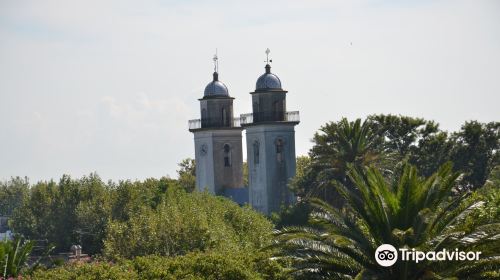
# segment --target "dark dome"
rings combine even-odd
[[[205,88],[204,93],[204,97],[217,96],[229,96],[228,91],[228,90],[225,84],[219,81],[218,80],[218,73],[216,72],[215,71],[213,75],[214,77],[213,81],[208,84]]]
[[[266,68],[266,73],[260,76],[257,81],[256,84],[256,90],[282,90],[281,83],[280,79],[274,74],[270,72],[270,68],[271,68],[269,64],[267,64],[265,68]]]

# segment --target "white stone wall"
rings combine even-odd
[[[275,124],[268,124],[254,125],[246,127],[247,151],[247,159],[249,171],[249,194],[250,204],[257,210],[268,215],[279,210],[281,205],[291,203],[294,199],[291,193],[288,189],[288,182],[295,174],[296,166],[294,128],[294,123],[277,123]],[[276,142],[279,138],[283,141],[282,160],[277,160]],[[255,141],[259,142],[259,163],[255,163]]]
[[[213,167],[213,144],[212,133],[208,131],[199,131],[194,133],[195,151],[196,173],[196,186],[198,191],[208,190],[210,193],[215,194],[214,168]]]
[[[204,191],[206,188],[210,193],[218,195],[222,193],[224,188],[236,188],[243,187],[243,176],[242,165],[243,161],[242,150],[242,129],[236,129],[224,129],[202,130],[194,132],[196,171],[196,186],[199,191]],[[226,143],[231,146],[231,167],[224,166],[224,156],[223,147]]]

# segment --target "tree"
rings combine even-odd
[[[297,195],[300,197],[304,197],[307,195],[305,187],[303,183],[309,180],[306,177],[311,170],[312,166],[312,159],[308,156],[298,156],[296,159],[296,173],[294,177],[290,180],[289,185],[290,189]]]
[[[195,160],[190,158],[187,158],[183,160],[178,164],[180,168],[181,169],[177,170],[178,176],[178,181],[179,183],[186,191],[191,192],[195,190],[196,186],[196,167]]]
[[[164,198],[156,209],[142,207],[137,211],[130,214],[130,218],[124,222],[114,221],[109,224],[105,241],[105,255],[111,258],[131,258],[137,256],[143,256],[152,254],[166,256],[182,255],[192,251],[221,250],[227,251],[236,250],[255,250],[267,245],[270,241],[272,225],[267,219],[247,206],[241,207],[226,198],[217,197],[205,192],[199,192],[187,193],[179,188],[172,188],[167,190]]]
[[[439,167],[451,159],[451,150],[453,146],[453,142],[448,138],[448,133],[440,130],[438,124],[433,121],[429,121],[422,118],[415,118],[406,116],[386,115],[370,115],[367,120],[371,123],[376,134],[383,135],[384,139],[384,145],[397,161],[407,161],[417,167],[422,176],[429,176],[438,170]]]
[[[439,131],[438,124],[432,121],[427,121],[421,118],[415,118],[406,116],[386,115],[380,114],[382,115],[372,115],[367,118],[367,120],[371,125],[375,133],[384,137],[385,146],[390,150],[395,152],[400,155],[400,159],[405,157],[417,148],[420,140]]]
[[[97,253],[102,249],[101,239],[110,213],[110,193],[101,180],[95,173],[77,180],[72,179],[68,176],[63,176],[59,182],[40,182],[31,187],[26,198],[21,205],[14,210],[11,222],[13,231],[33,240],[43,240],[56,245],[56,252],[66,252],[72,244],[83,242],[84,249],[91,253]]]
[[[433,121],[405,116],[385,115],[371,115],[362,124],[360,119],[350,122],[345,118],[338,122],[330,122],[321,127],[313,139],[314,146],[309,153],[311,161],[305,168],[305,172],[292,180],[291,187],[299,197],[312,196],[321,198],[340,207],[341,200],[334,190],[333,183],[338,182],[349,185],[350,183],[346,173],[348,166],[362,167],[374,164],[382,170],[385,176],[397,176],[401,172],[402,162],[407,162],[416,166],[422,176],[431,176],[440,166],[449,161],[454,162],[454,170],[464,174],[461,183],[456,187],[462,190],[478,188],[482,186],[494,166],[499,164],[500,156],[498,152],[500,145],[500,123],[494,122],[485,124],[474,121],[465,123],[459,132],[449,134],[439,129],[439,125]]]
[[[371,167],[364,171],[351,169],[349,175],[355,187],[355,191],[341,184],[335,185],[346,201],[344,209],[337,209],[319,199],[313,199],[312,204],[316,209],[311,215],[310,227],[285,228],[277,234],[278,245],[283,250],[279,256],[290,259],[293,263],[297,275],[309,279],[308,277],[348,279],[439,279],[443,277],[473,278],[477,279],[494,278],[499,276],[500,263],[498,256],[500,249],[500,218],[492,218],[480,223],[469,223],[469,228],[464,228],[463,223],[474,212],[481,210],[485,203],[480,196],[470,196],[466,194],[452,197],[452,190],[457,183],[458,174],[452,172],[452,167],[450,163],[444,165],[434,174],[427,178],[418,177],[416,168],[410,165],[405,165],[400,176],[389,184],[377,168]],[[452,249],[456,248],[465,251],[482,251],[481,261],[471,262],[455,262],[437,263],[428,261],[416,263],[399,261],[389,268],[380,267],[373,257],[377,247],[382,244],[391,244],[397,248],[413,248],[423,251],[439,251],[445,248]]]
[[[6,182],[0,182],[0,216],[11,216],[14,210],[15,209],[21,206],[28,195],[29,189],[29,183],[28,178],[15,177],[10,180]]]
[[[306,167],[305,176],[299,177],[293,182],[296,189],[300,191],[303,196],[305,194],[322,198],[337,205],[341,203],[331,184],[335,181],[350,185],[346,173],[349,165],[360,167],[372,164],[381,163],[387,160],[385,151],[383,145],[383,138],[374,132],[369,122],[358,119],[353,122],[349,122],[345,117],[337,123],[331,122],[321,127],[319,132],[314,135],[313,141],[314,145],[309,153],[311,164]]]
[[[500,146],[500,122],[492,122],[485,124],[475,121],[471,121],[464,124],[459,132],[454,133],[451,137],[454,144],[452,155],[452,159],[455,164],[455,169],[461,172],[465,175],[461,183],[461,187],[467,189],[474,189],[483,186],[491,171],[494,167],[500,164],[500,156],[499,152]]]
[[[53,210],[54,196],[57,191],[55,182],[52,181],[48,182],[40,182],[30,188],[29,196],[24,200],[22,205],[14,210],[11,221],[11,226],[14,232],[21,234],[28,238],[35,240],[40,239],[51,239],[54,228],[54,223],[51,221],[56,217],[52,215]]]
[[[90,196],[89,199],[80,201],[75,209],[76,219],[75,231],[78,243],[84,248],[85,252],[92,255],[100,253],[103,248],[103,241],[105,237],[107,225],[111,219],[111,212],[112,202],[110,190],[99,181],[96,181],[97,185],[93,188],[86,189]]]

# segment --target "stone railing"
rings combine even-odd
[[[241,126],[241,122],[240,118],[233,118],[230,122],[225,124],[220,121],[219,119],[215,120],[211,119],[197,119],[189,120],[188,123],[189,130],[199,129],[206,128],[220,128],[235,127],[239,127]]]
[[[287,112],[267,112],[249,113],[240,115],[241,123],[243,125],[262,122],[300,122],[300,118],[299,111],[291,111]]]

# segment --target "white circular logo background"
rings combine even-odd
[[[397,260],[398,259],[398,255],[397,251],[395,247],[389,244],[381,244],[376,250],[375,255],[375,259],[379,265],[386,267],[392,266]]]

